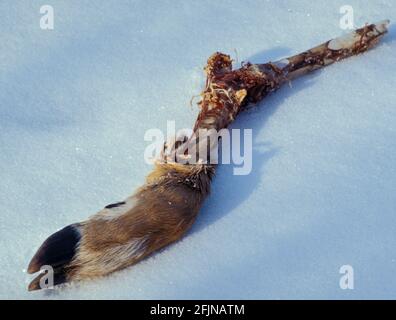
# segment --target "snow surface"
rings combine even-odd
[[[145,130],[152,128],[166,129],[166,120],[175,120],[179,128],[192,127],[198,109],[189,107],[190,98],[201,91],[204,81],[202,70],[208,56],[216,51],[229,53],[240,61],[264,62],[295,54],[345,32],[339,28],[340,9],[346,0],[254,1],[38,1],[0,1],[0,179],[0,298],[48,299],[93,298],[161,299],[184,298],[229,298],[250,299],[315,298],[319,299],[396,298],[396,104],[396,48],[394,27],[379,47],[363,56],[353,58],[294,82],[292,87],[284,87],[255,108],[241,115],[232,128],[253,128],[254,148],[253,172],[247,176],[232,176],[232,166],[220,166],[213,186],[213,190],[192,230],[183,240],[135,266],[103,279],[73,285],[62,290],[28,293],[26,287],[32,277],[25,272],[29,260],[46,237],[65,225],[82,220],[108,204],[124,198],[143,182],[150,168],[143,160]],[[392,0],[361,1],[347,0],[354,9],[356,26],[385,19],[396,22],[396,2]],[[44,4],[53,5],[55,12],[55,30],[46,32],[39,28],[39,7]],[[343,264],[354,267],[355,290],[341,290],[339,269]]]

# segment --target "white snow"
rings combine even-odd
[[[213,184],[213,190],[192,230],[183,240],[135,266],[103,279],[73,285],[62,290],[28,293],[26,288],[32,277],[24,272],[30,259],[45,238],[62,227],[84,219],[107,205],[128,197],[143,182],[151,167],[144,162],[144,131],[153,128],[166,129],[166,120],[175,120],[179,129],[193,126],[198,109],[189,107],[191,97],[199,93],[204,84],[203,65],[214,51],[229,53],[238,61],[265,62],[286,57],[345,33],[339,26],[341,0],[249,1],[70,1],[9,0],[0,2],[0,218],[0,298],[46,299],[97,298],[149,299],[198,298],[249,299],[316,298],[321,299],[396,298],[396,46],[394,25],[382,44],[367,54],[336,64],[284,87],[256,107],[241,115],[231,127],[253,129],[253,172],[247,176],[232,176],[232,166],[220,166]],[[396,4],[393,0],[349,1],[354,10],[356,26],[387,19],[396,24]],[[50,31],[40,30],[40,5],[51,4],[55,11],[55,29]],[[354,290],[342,290],[339,285],[341,265],[351,265],[354,270]]]

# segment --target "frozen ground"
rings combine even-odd
[[[204,81],[202,69],[207,57],[215,51],[228,52],[241,61],[265,62],[298,52],[343,33],[339,26],[339,9],[346,1],[198,1],[23,1],[0,1],[0,199],[0,298],[161,298],[298,298],[396,298],[396,90],[396,56],[395,27],[377,50],[330,67],[309,77],[295,81],[292,88],[285,87],[236,121],[233,128],[252,128],[254,136],[253,173],[248,176],[233,176],[230,166],[219,167],[212,194],[205,205],[193,230],[180,242],[133,267],[107,278],[48,293],[28,293],[25,288],[31,278],[24,270],[35,251],[46,237],[63,226],[82,220],[107,204],[124,198],[142,183],[150,168],[143,160],[143,150],[148,144],[142,139],[146,130],[157,127],[165,130],[167,119],[176,121],[178,127],[191,127],[198,109],[189,107],[190,97],[200,92]],[[356,26],[388,18],[396,23],[396,2],[392,0],[365,1],[349,0],[354,9]],[[46,32],[39,28],[39,7],[49,3],[55,8],[55,30]],[[339,286],[339,267],[352,264],[355,274],[355,290],[341,290]]]

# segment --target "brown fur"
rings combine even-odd
[[[81,225],[82,237],[76,257],[68,267],[68,280],[82,279],[105,275],[138,262],[155,251],[181,238],[194,222],[200,208],[210,189],[210,181],[214,171],[213,167],[199,165],[157,164],[154,171],[148,176],[146,185],[140,188],[134,196],[136,203],[131,210],[117,218],[107,220],[95,219],[95,216]],[[124,251],[123,246],[129,243],[133,245],[137,240],[139,247],[134,254],[130,254],[130,247],[126,246]]]
[[[66,227],[48,238],[43,244],[33,258],[28,268],[29,273],[37,272],[43,264],[54,264],[57,284],[67,281],[76,280],[105,275],[138,262],[155,251],[181,238],[193,223],[203,202],[210,190],[210,182],[214,172],[214,167],[209,165],[179,164],[174,156],[180,150],[189,150],[198,140],[187,138],[171,147],[170,156],[165,154],[147,179],[146,184],[124,202],[111,205],[84,222]],[[199,104],[201,109],[194,127],[195,133],[201,129],[220,130],[227,127],[247,104],[257,102],[289,80],[340,60],[363,52],[374,46],[387,31],[387,22],[379,25],[370,25],[356,31],[352,43],[337,49],[340,43],[338,39],[332,40],[310,50],[276,63],[256,64],[247,63],[237,70],[232,70],[232,61],[228,55],[217,53],[211,56],[205,69],[207,76],[206,86]],[[30,290],[39,289],[40,274],[29,286]],[[200,159],[203,163],[210,163],[210,159]],[[198,154],[201,152],[198,144]]]

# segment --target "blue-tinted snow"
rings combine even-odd
[[[292,87],[284,87],[255,108],[239,117],[232,128],[253,128],[254,148],[253,173],[247,176],[233,176],[231,166],[220,166],[213,186],[213,190],[192,230],[183,240],[135,266],[106,278],[51,292],[27,293],[26,287],[31,277],[24,272],[32,255],[46,237],[61,227],[84,219],[104,206],[124,198],[143,182],[150,168],[143,160],[145,130],[152,128],[166,129],[166,120],[175,120],[179,128],[192,127],[198,109],[189,107],[190,98],[200,92],[204,83],[202,69],[208,56],[216,51],[227,52],[240,61],[266,62],[299,52],[343,33],[339,26],[341,0],[259,1],[23,1],[8,0],[0,2],[0,209],[0,298],[160,298],[276,298],[396,298],[396,60],[395,27],[378,48],[366,54],[330,67],[309,77],[294,81]],[[362,1],[348,0],[354,9],[356,26],[385,19],[396,22],[396,3],[391,0]],[[46,32],[39,28],[40,8],[44,4],[53,5],[55,12],[55,30]],[[339,268],[346,264],[354,267],[355,290],[341,290]]]

